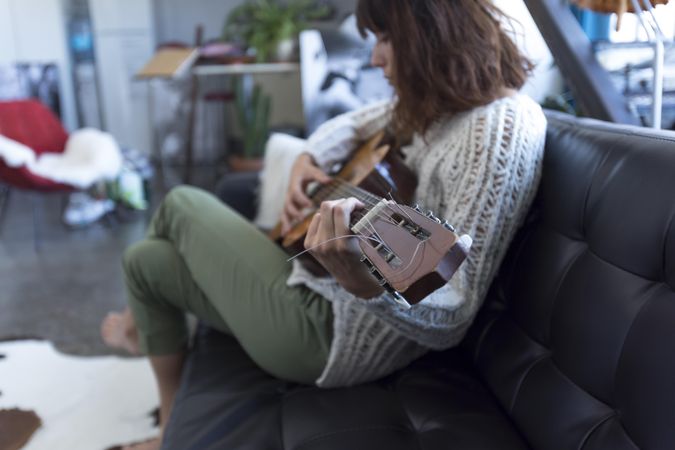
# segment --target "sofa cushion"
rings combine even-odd
[[[675,273],[675,136],[670,132],[615,125],[550,113],[542,184],[528,223],[514,244],[464,345],[482,378],[486,381],[527,441],[535,448],[558,449],[644,449],[675,448]]]
[[[198,332],[171,418],[166,431],[163,450],[244,449],[355,449],[445,449],[450,448],[473,449],[484,448],[523,449],[527,447],[490,393],[479,380],[458,350],[430,354],[396,374],[376,382],[350,388],[324,389],[284,382],[264,373],[248,358],[235,339],[203,327]]]

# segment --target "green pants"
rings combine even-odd
[[[313,383],[320,375],[326,363],[332,338],[333,316],[330,303],[323,297],[304,287],[287,287],[286,282],[291,269],[287,254],[252,225],[208,193],[194,188],[179,187],[169,193],[153,217],[146,239],[129,248],[124,255],[124,270],[130,305],[139,333],[141,350],[149,355],[165,355],[184,351],[188,340],[185,312],[190,312],[209,325],[235,337],[250,357],[263,369],[280,378],[303,383]]]

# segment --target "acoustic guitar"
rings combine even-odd
[[[399,305],[409,308],[449,281],[467,256],[472,241],[468,235],[458,236],[452,226],[445,220],[438,218],[430,211],[424,213],[417,205],[413,207],[406,206],[412,200],[417,181],[415,175],[405,164],[397,151],[392,151],[390,145],[382,144],[385,132],[379,132],[357,149],[346,163],[332,171],[333,177],[331,182],[315,186],[307,192],[316,209],[309,210],[303,219],[297,222],[285,236],[281,236],[279,223],[269,235],[292,255],[302,254],[302,264],[316,276],[328,276],[327,271],[310,255],[304,251],[303,242],[314,213],[323,201],[351,197],[359,199],[366,207],[354,212],[350,220],[350,229],[359,239],[359,245],[362,252],[361,262],[367,266],[371,273]]]

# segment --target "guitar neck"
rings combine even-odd
[[[383,199],[357,186],[354,186],[338,178],[334,178],[331,182],[319,186],[310,194],[310,198],[316,207],[319,207],[323,201],[328,201],[351,197],[355,197],[356,198],[365,204],[376,203]]]
[[[352,185],[338,178],[334,178],[331,182],[317,187],[309,196],[316,208],[318,208],[322,202],[327,201],[353,197],[359,200],[365,205],[364,209],[354,213],[350,222],[352,226],[361,219],[367,213],[381,203],[383,198],[373,194],[360,187]]]

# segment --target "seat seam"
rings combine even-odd
[[[387,425],[383,425],[379,426],[369,426],[345,428],[340,430],[327,432],[319,434],[305,440],[294,447],[297,450],[318,441],[334,436],[346,433],[358,431],[366,431],[387,430],[407,432],[413,432],[409,429],[404,427]]]
[[[583,207],[581,213],[581,221],[582,235],[585,239],[587,235],[586,228],[586,218],[588,214],[587,210],[591,192],[593,187],[596,183],[598,178],[598,173],[603,166],[607,163],[610,154],[610,150],[605,149],[604,154],[602,158],[598,163],[593,172],[590,182],[587,187],[584,197]],[[617,168],[613,168],[612,173],[613,171]]]
[[[395,393],[399,406],[403,410],[403,414],[408,421],[409,429],[415,431],[415,440],[417,444],[418,449],[422,450],[422,445],[419,439],[419,432],[414,428],[412,420],[401,399],[399,390],[396,387]]]
[[[281,404],[279,410],[280,413],[279,418],[279,423],[281,444],[281,448],[285,450],[286,449],[285,432],[284,419],[285,415],[286,395],[282,395],[280,401],[281,399]]]
[[[644,312],[645,308],[655,300],[657,294],[662,290],[666,289],[662,286],[658,287],[660,288],[655,288],[653,293],[649,297],[645,299],[644,303],[640,306],[639,310],[635,315],[624,337],[621,347],[619,351],[619,357],[617,361],[612,386],[612,395],[616,397],[615,389],[617,385],[617,380],[619,369],[624,356],[624,350],[629,337],[636,323],[640,317]]]
[[[620,420],[620,415],[615,411],[610,414],[593,427],[586,435],[582,441],[581,445],[578,448],[578,450],[582,450],[585,445],[588,441],[594,432],[605,423],[615,417],[618,419],[618,424],[624,431],[626,435],[630,442],[636,450],[639,450],[639,448],[628,434],[627,431],[623,425]]]
[[[606,264],[622,271],[623,272],[652,283],[659,284],[666,284],[664,280],[660,280],[651,278],[634,272],[618,265],[612,262],[598,254],[591,246],[587,244],[587,248],[589,253],[594,256],[602,262]]]
[[[514,410],[515,406],[516,399],[521,389],[525,379],[536,365],[537,365],[542,361],[546,359],[551,357],[551,351],[547,349],[548,352],[540,356],[533,361],[523,374],[517,385],[509,405],[509,415],[512,415]]]
[[[441,418],[450,417],[481,417],[486,416],[490,418],[496,417],[496,414],[472,413],[449,413],[436,416],[429,420],[423,423],[423,426],[430,422],[432,420],[437,420]],[[500,412],[499,419],[507,419],[510,425],[512,422],[512,418],[508,417],[503,413],[503,409],[497,405],[497,408]],[[424,433],[438,429],[445,428],[443,427],[435,427],[433,428],[415,430],[419,433]],[[494,394],[488,390],[489,393],[493,395],[494,399]]]
[[[625,343],[632,328],[634,323],[644,307],[650,302],[651,302],[656,295],[663,287],[655,284],[643,295],[637,298],[639,299],[644,298],[644,302],[635,316],[624,337],[624,341],[619,352],[619,357],[617,361],[617,368],[618,368]],[[574,385],[578,387],[591,397],[600,403],[614,407],[614,405],[610,405],[584,388],[573,379],[565,372],[562,369],[556,362],[552,351],[551,353],[552,363],[556,370]],[[615,394],[613,389],[616,385],[616,381],[614,378],[612,386],[612,398]],[[649,294],[649,290],[655,291]]]
[[[664,243],[663,248],[663,261],[662,274],[664,281],[671,289],[675,290],[675,286],[670,285],[667,275],[666,267],[667,263],[667,252],[669,241],[671,235],[669,232],[673,225],[673,221],[675,220],[675,210],[671,215],[671,216],[665,229],[665,236],[663,240]]]
[[[610,420],[614,417],[619,417],[615,410],[609,414],[603,418],[585,434],[585,435],[576,450],[582,450],[585,445],[588,441],[593,433],[601,426],[605,423]]]
[[[561,287],[567,275],[576,261],[577,261],[588,247],[586,241],[573,239],[569,238],[573,241],[584,245],[585,248],[582,249],[571,259],[558,279],[557,284],[552,295],[553,299],[552,309],[554,309]],[[506,314],[512,322],[516,324],[521,331],[531,340],[536,343],[541,347],[548,348],[548,345],[534,338],[522,324],[511,314]],[[500,317],[495,317],[490,325],[491,328]],[[549,323],[549,339],[550,335],[551,323]],[[476,353],[476,361],[477,359],[478,353]],[[513,309],[509,307],[508,310]],[[483,338],[481,337],[481,342]]]
[[[551,122],[560,122],[570,128],[580,125],[573,122],[582,122],[584,128],[591,130],[598,130],[618,135],[636,137],[668,143],[675,143],[675,139],[664,136],[658,136],[646,133],[638,132],[638,130],[632,131],[628,131],[624,129],[615,128],[607,125],[593,122],[577,118],[566,118],[556,115],[551,114],[551,115],[547,117]]]
[[[503,312],[493,317],[489,322],[484,328],[484,329],[480,335],[476,344],[476,349],[474,353],[472,363],[474,364],[478,361],[479,355],[482,349],[483,342],[487,337],[487,335],[504,313]]]
[[[543,347],[548,348],[550,344],[552,324],[554,314],[553,314],[563,285],[571,269],[581,257],[588,249],[588,244],[583,240],[584,248],[579,251],[575,257],[571,259],[567,266],[559,278],[558,282],[552,297],[552,301],[550,315],[548,323],[547,343],[541,343],[531,337],[527,332],[528,337]]]

